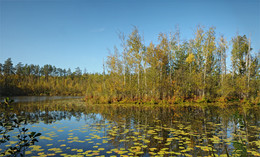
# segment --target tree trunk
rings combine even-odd
[[[247,64],[248,76],[247,89],[248,87],[247,98],[249,97],[250,89],[250,63],[251,57],[250,53],[251,47],[251,41],[249,37],[248,51],[247,57],[248,55],[247,60]]]

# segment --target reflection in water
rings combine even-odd
[[[13,102],[32,102],[47,101],[57,100],[64,99],[62,100],[67,99],[74,99],[83,98],[80,96],[14,96],[9,98],[15,101]],[[3,100],[4,98],[5,97],[0,97],[0,100]]]
[[[71,102],[67,101],[56,101],[49,103],[45,102],[29,103],[17,103],[13,112],[18,116],[24,117],[30,121],[31,127],[37,128],[46,136],[42,136],[39,144],[41,148],[40,151],[34,148],[27,153],[42,155],[46,154],[59,155],[73,154],[84,155],[90,154],[93,155],[132,155],[147,156],[152,155],[181,156],[185,156],[230,155],[255,156],[259,155],[260,149],[260,122],[259,107],[239,107],[233,105],[226,108],[222,108],[215,106],[207,106],[201,107],[195,106],[160,106],[156,106],[116,105],[88,105],[78,101]]]

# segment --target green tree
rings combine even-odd
[[[231,58],[232,64],[232,74],[233,82],[235,85],[234,87],[235,95],[236,93],[239,98],[244,98],[248,97],[249,89],[247,85],[248,81],[247,73],[248,74],[250,68],[248,68],[249,59],[250,53],[251,48],[250,48],[248,39],[247,38],[245,35],[243,36],[238,35],[232,39],[232,49],[231,54],[232,54]]]
[[[13,64],[11,58],[8,58],[5,62],[3,66],[3,71],[5,76],[10,75],[14,73],[14,69]]]
[[[205,34],[203,28],[201,26],[197,26],[197,28],[195,34],[195,38],[193,42],[193,51],[195,55],[196,65],[196,73],[195,77],[196,87],[199,87],[196,90],[196,95],[199,95],[201,97],[203,94],[204,89],[203,74],[203,67],[204,63],[203,56],[203,45],[205,38]]]
[[[216,52],[215,33],[215,29],[216,28],[212,27],[206,32],[205,37],[205,39],[203,47],[203,57],[204,61],[203,80],[204,87],[203,92],[203,97],[207,96],[205,94],[209,95],[213,95],[214,94],[213,91],[215,89],[213,77],[213,73],[214,73],[216,69],[215,70],[216,65],[215,58]]]
[[[229,94],[229,90],[225,90],[225,89],[230,88],[227,83],[226,80],[227,82],[226,74],[227,76],[227,66],[226,62],[227,56],[226,52],[228,48],[227,42],[223,35],[222,34],[218,42],[217,54],[216,58],[217,62],[217,69],[219,72],[221,76],[221,81],[220,81],[218,94],[224,99],[226,99],[227,98]]]
[[[143,45],[141,37],[137,28],[135,26],[132,32],[129,36],[129,38],[127,41],[128,50],[127,55],[127,61],[130,66],[129,65],[130,74],[130,76],[132,72],[136,73],[137,75],[137,87],[135,87],[136,89],[136,96],[138,99],[142,95],[141,90],[142,86],[141,74],[143,67],[143,51],[144,45]],[[133,67],[133,71],[132,70]]]

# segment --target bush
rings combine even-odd
[[[16,115],[11,112],[13,109],[11,104],[14,101],[7,98],[3,100],[5,101],[1,103],[0,104],[0,108],[2,108],[6,111],[0,114],[0,145],[10,141],[10,135],[8,135],[9,132],[13,130],[17,130],[19,132],[16,137],[17,138],[17,142],[13,145],[7,147],[0,152],[0,155],[15,156],[19,156],[17,155],[23,156],[26,149],[30,146],[35,144],[35,142],[38,142],[37,137],[38,137],[42,134],[40,133],[33,132],[29,133],[27,131],[29,130],[24,127],[21,127],[27,124],[27,121],[24,119],[19,119]]]

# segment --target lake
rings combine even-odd
[[[49,102],[47,101],[57,100],[64,99],[62,100],[72,99],[83,98],[80,96],[14,96],[9,98],[15,101],[13,102],[34,102],[45,101]],[[5,97],[0,97],[1,102],[4,98]]]
[[[115,105],[103,105],[105,104],[93,105],[87,104],[79,99],[64,99],[40,101],[39,100],[29,101],[19,101],[13,104],[14,108],[12,112],[19,118],[28,120],[28,124],[24,126],[32,132],[38,132],[42,133],[37,143],[26,150],[26,156],[66,156],[70,155],[85,156],[186,156],[260,156],[260,106],[246,107],[235,104],[224,107],[217,105],[190,105],[182,106],[178,105],[172,106],[157,106],[129,104]],[[0,144],[0,152],[10,145],[15,145],[16,140],[13,136],[8,143]],[[18,134],[17,129],[9,133],[12,136]],[[0,109],[1,113],[5,113],[3,109]]]

